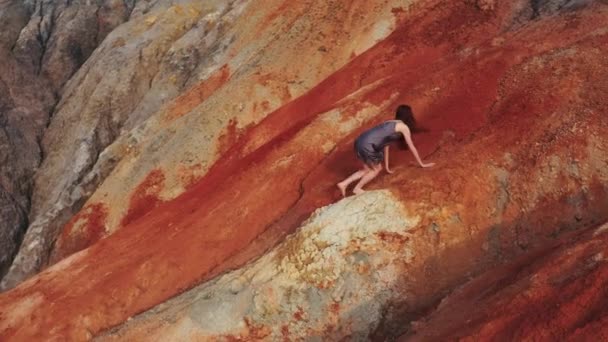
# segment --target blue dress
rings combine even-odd
[[[396,121],[387,121],[376,126],[364,132],[355,140],[354,147],[357,157],[364,163],[369,166],[373,166],[381,163],[384,159],[384,155],[383,150],[385,146],[391,143],[402,139],[402,134],[395,131]]]

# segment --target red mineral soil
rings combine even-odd
[[[305,93],[348,62],[352,53],[359,53],[390,33],[394,24],[394,17],[391,11],[393,3],[404,3],[398,0],[376,3],[363,0],[343,1],[333,0],[328,2],[271,0],[264,2],[264,6],[246,6],[241,3],[237,8],[247,7],[241,15],[247,20],[220,20],[227,31],[225,35],[236,35],[227,48],[226,57],[217,62],[214,50],[211,65],[219,68],[187,90],[160,110],[145,125],[145,134],[138,130],[136,142],[129,138],[113,144],[109,149],[121,160],[88,200],[87,205],[111,200],[114,204],[109,208],[105,235],[109,235],[122,228],[121,222],[128,213],[128,199],[153,168],[161,168],[165,175],[165,187],[159,195],[165,200],[173,199],[190,187],[205,174],[213,163],[240,139],[247,128],[256,124],[276,109]],[[247,154],[272,140],[277,134],[274,128],[252,136],[243,152]],[[55,255],[67,256],[76,251],[64,249],[61,236],[53,251]],[[78,229],[71,232],[72,236],[85,235],[87,231]],[[88,241],[87,236],[83,236],[80,241]],[[221,131],[226,134],[218,140]]]
[[[536,74],[534,79],[525,81],[526,73],[515,66],[536,56],[576,45],[578,49],[598,52],[572,59],[585,75],[595,72],[593,63],[586,64],[581,61],[585,56],[598,63],[606,53],[607,31],[596,31],[598,22],[606,22],[608,11],[600,6],[553,19],[547,19],[516,31],[501,33],[502,23],[512,16],[511,4],[495,5],[494,11],[484,11],[471,2],[429,2],[415,9],[415,15],[404,17],[395,31],[386,39],[357,57],[306,94],[281,107],[256,126],[248,129],[205,176],[184,194],[166,203],[159,203],[152,190],[143,190],[133,202],[132,214],[124,228],[66,259],[0,296],[0,336],[2,340],[85,340],[214,276],[239,266],[261,255],[295,229],[315,209],[339,200],[334,184],[357,167],[352,151],[352,139],[362,130],[389,117],[390,113],[383,112],[345,138],[328,128],[322,132],[311,130],[319,114],[341,107],[343,119],[354,115],[362,108],[374,105],[393,109],[398,103],[409,102],[431,133],[414,137],[422,155],[440,163],[433,171],[410,167],[412,160],[408,153],[393,153],[394,177],[383,176],[369,188],[392,188],[400,198],[428,198],[430,202],[463,196],[461,191],[466,190],[465,203],[473,204],[476,189],[467,188],[467,175],[483,157],[498,147],[537,134],[533,125],[526,131],[528,116],[540,116],[575,100],[567,96],[577,85],[558,87],[559,76]],[[602,123],[598,111],[607,107],[600,93],[607,87],[600,83],[595,93],[589,94],[591,110],[595,111],[586,122],[590,125]],[[481,130],[496,131],[491,141],[477,141],[475,152],[459,157],[457,145],[471,140]],[[427,172],[434,180],[431,189],[415,185],[416,178]],[[345,98],[368,85],[364,98]],[[338,146],[326,152],[321,146],[328,141]],[[276,162],[286,158],[291,161],[285,167]],[[469,262],[480,254],[473,254],[462,263]],[[443,239],[457,239],[448,232]],[[490,263],[480,263],[477,272]],[[147,211],[141,203],[150,203]],[[445,281],[442,286],[457,285]],[[517,136],[510,135],[517,128]]]
[[[422,320],[412,323],[413,329],[399,341],[512,341],[516,340],[549,341],[604,341],[608,339],[608,264],[605,259],[608,254],[608,223],[596,229],[582,233],[569,234],[560,240],[504,266],[495,269],[469,282],[445,298],[434,312]]]
[[[51,265],[56,262],[95,243],[105,235],[105,229],[107,213],[107,206],[98,202],[87,206],[71,219],[66,226],[56,243],[56,247],[51,257]],[[129,202],[129,209],[123,219],[121,224],[126,225],[139,218],[160,205],[163,201],[159,198],[159,194],[162,189],[165,180],[162,170],[156,169],[149,173],[148,175],[136,189]],[[86,228],[74,232],[76,226],[83,226]]]

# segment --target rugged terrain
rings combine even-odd
[[[33,178],[46,152],[42,137],[67,82],[80,67],[106,35],[118,25],[126,20],[132,8],[128,1],[99,1],[95,4],[85,1],[11,1],[0,1],[0,129],[0,259],[0,275],[4,275],[11,263],[28,224],[28,215],[37,206],[31,204],[34,189]]]
[[[433,341],[451,339],[474,340],[544,340],[595,341],[608,339],[608,333],[605,323],[608,318],[607,294],[608,270],[606,263],[608,224],[577,236],[568,236],[545,248],[525,256],[514,262],[491,271],[468,283],[443,300],[438,309],[422,321],[414,323],[415,329],[401,341]]]
[[[3,260],[6,268],[27,225],[27,234],[2,286],[9,291],[0,295],[0,336],[8,340],[129,340],[331,339],[422,339],[539,337],[546,340],[601,332],[604,235],[593,230],[608,219],[608,5],[603,1],[363,1],[234,1],[192,1],[76,2],[0,2],[0,15],[8,18],[2,41],[8,70],[15,73],[8,99],[0,98],[7,129],[5,148],[10,167],[2,176],[7,229],[12,234],[1,241],[12,249]],[[428,132],[413,136],[422,156],[437,163],[433,169],[418,169],[407,151],[392,152],[393,175],[383,175],[362,195],[340,199],[334,184],[358,167],[352,151],[352,139],[370,125],[389,118],[399,103],[409,103]],[[580,301],[598,302],[570,316],[552,304],[561,290],[573,295],[559,302],[576,307]],[[518,292],[539,276],[538,291],[522,297]],[[37,43],[42,50],[24,55],[19,48]],[[36,41],[18,44],[32,30]],[[577,282],[554,281],[550,272]],[[74,34],[70,24],[93,36]],[[476,297],[484,285],[495,290]],[[465,316],[457,314],[460,307],[470,308]]]

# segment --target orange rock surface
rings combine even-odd
[[[600,2],[579,10],[546,17],[521,25],[514,21],[519,8],[513,3],[486,1],[418,1],[406,10],[394,9],[397,26],[388,37],[352,59],[296,99],[285,96],[284,104],[259,121],[238,132],[233,126],[224,136],[221,158],[197,181],[188,180],[189,188],[173,199],[159,200],[157,188],[163,185],[163,170],[151,171],[130,198],[123,226],[98,241],[104,215],[79,215],[71,224],[84,220],[97,228],[83,227],[78,234],[95,236],[70,240],[69,228],[58,243],[60,256],[79,251],[0,296],[0,339],[5,340],[87,340],[176,295],[263,255],[295,230],[316,209],[340,200],[334,184],[358,166],[352,152],[352,141],[364,128],[390,117],[396,104],[409,102],[429,132],[414,137],[422,156],[439,164],[430,170],[413,167],[409,153],[393,151],[394,176],[382,175],[368,189],[388,189],[411,214],[419,218],[407,239],[387,233],[377,236],[397,252],[406,246],[417,255],[408,265],[398,265],[397,277],[410,280],[397,290],[409,295],[388,305],[391,315],[380,323],[371,339],[401,334],[409,321],[419,318],[451,290],[469,278],[525,253],[553,242],[564,232],[585,228],[608,219],[608,137],[608,97],[608,8]],[[122,331],[131,340],[145,338],[149,331],[163,331],[164,326],[153,320],[141,324],[146,328]],[[250,339],[267,337],[273,332],[246,319]],[[177,118],[194,105],[187,94],[171,105]],[[223,73],[212,79],[212,89],[228,79]],[[332,306],[338,325],[343,306]],[[287,11],[296,4],[286,2],[276,11]],[[289,339],[290,327],[277,327]],[[596,273],[589,281],[603,278]]]

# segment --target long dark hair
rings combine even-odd
[[[414,133],[417,131],[417,123],[413,115],[413,111],[409,105],[408,105],[403,104],[398,106],[396,110],[395,119],[398,120],[402,121],[405,125],[407,125],[411,132]]]
[[[397,107],[396,112],[395,119],[402,121],[406,125],[407,125],[410,130],[412,134],[424,132],[427,132],[428,130],[424,128],[419,126],[413,114],[412,108],[408,105],[402,104]],[[400,140],[400,144],[399,145],[401,149],[408,149],[408,145],[404,140]]]
[[[402,121],[406,125],[407,125],[410,130],[413,134],[418,133],[429,131],[424,128],[419,126],[415,118],[412,110],[409,105],[402,104],[397,107],[396,112],[395,119]]]

